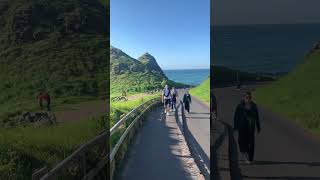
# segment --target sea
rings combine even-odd
[[[181,69],[177,70],[164,70],[164,72],[169,79],[177,82],[184,83],[184,84],[196,86],[200,84],[207,79],[210,73],[210,69]]]
[[[211,63],[215,65],[225,66],[231,68],[249,72],[268,73],[286,73],[292,70],[299,63],[303,62],[304,56],[308,53],[315,43],[320,41],[320,24],[289,24],[285,25],[253,25],[231,26],[213,26],[211,33],[212,42],[211,47]]]

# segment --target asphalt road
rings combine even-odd
[[[198,100],[194,97],[191,97],[192,101],[190,108],[190,113],[185,112],[186,124],[187,131],[185,135],[187,140],[190,142],[190,147],[194,157],[201,171],[207,179],[210,179],[210,110],[209,106]],[[177,92],[179,92],[179,98],[182,102],[184,92],[181,90]]]
[[[229,157],[232,163],[230,172],[232,179],[271,179],[278,180],[282,179],[287,180],[320,180],[320,138],[316,137],[303,129],[293,122],[258,105],[261,122],[262,132],[256,136],[256,141],[255,160],[253,164],[249,165],[244,162],[244,157],[238,152],[237,139],[237,135],[234,135],[231,127],[230,129],[229,136]],[[221,121],[226,122],[226,126],[233,126],[233,118],[235,107],[239,102],[242,94],[248,90],[254,90],[254,86],[243,87],[241,91],[236,90],[235,87],[219,88],[215,89],[215,94],[217,98],[218,106],[218,114]]]
[[[116,179],[127,180],[162,180],[166,179],[183,180],[189,180],[187,179],[198,180],[203,179],[197,166],[193,158],[190,153],[189,149],[182,133],[181,106],[177,105],[179,111],[171,112],[169,116],[164,115],[163,107],[159,107],[149,113],[134,140],[133,144],[129,146],[129,150],[123,162],[123,165],[118,174]]]

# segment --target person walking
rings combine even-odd
[[[171,97],[172,95],[171,104],[171,110],[176,110],[176,104],[178,97],[178,93],[176,89],[175,88],[174,86],[171,91]]]
[[[234,128],[235,132],[238,132],[238,143],[241,154],[242,153],[246,156],[247,160],[248,163],[252,163],[253,159],[254,159],[255,141],[255,136],[256,128],[259,134],[261,130],[260,123],[258,109],[257,105],[252,100],[251,92],[246,92],[243,97],[243,99],[238,105],[235,112],[234,119]]]
[[[211,89],[210,92],[211,100],[210,98],[211,103],[210,101],[210,106],[211,118],[213,119],[217,119],[217,101],[215,96],[213,92],[213,89]]]
[[[191,95],[190,95],[188,90],[187,90],[183,97],[183,104],[184,102],[185,109],[188,113],[189,115],[190,111],[191,97]]]
[[[169,115],[170,108],[171,98],[171,93],[170,89],[168,85],[165,85],[165,88],[163,89],[162,98],[162,102],[164,105],[164,110],[166,115]]]

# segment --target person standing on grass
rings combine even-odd
[[[164,110],[166,115],[170,115],[169,114],[171,99],[171,93],[170,89],[168,85],[165,85],[165,88],[163,89],[162,96],[162,102],[164,105]]]
[[[173,87],[171,92],[172,100],[171,106],[171,110],[175,110],[176,108],[176,102],[178,98],[178,93],[176,89],[174,88],[176,87]]]
[[[257,131],[259,134],[261,130],[259,118],[258,108],[257,106],[252,100],[251,92],[246,92],[244,95],[243,99],[237,107],[235,112],[234,119],[234,128],[235,132],[238,132],[238,141],[240,152],[244,154],[245,155],[247,159],[247,163],[252,163],[253,159],[254,159],[255,139],[255,132],[257,127]]]
[[[188,113],[189,115],[190,111],[191,97],[191,95],[190,95],[188,90],[187,90],[183,97],[183,104],[184,102],[185,109]]]
[[[40,108],[42,109],[40,110],[44,110],[45,109],[50,111],[51,109],[51,100],[50,96],[48,92],[40,92],[38,96],[38,100]]]

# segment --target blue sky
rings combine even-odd
[[[210,60],[210,0],[110,0],[111,22],[111,30],[110,34],[111,40],[111,45],[122,50],[134,58],[137,58],[144,53],[148,52],[156,58],[160,66],[165,69],[192,69],[209,68]]]

